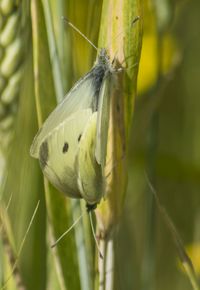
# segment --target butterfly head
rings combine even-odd
[[[106,49],[105,48],[101,48],[98,55],[97,60],[97,65],[101,66],[105,72],[108,71],[106,72],[111,72],[111,73],[115,70],[113,64],[115,62],[111,62],[110,59],[110,58]]]
[[[103,64],[111,63],[110,62],[110,58],[106,49],[104,48],[100,49],[100,51],[98,57],[98,62],[102,63]]]
[[[96,64],[97,64],[102,67],[105,72],[110,73],[121,72],[123,69],[116,57],[113,58],[111,62],[111,60],[109,55],[106,49],[105,48],[101,48],[99,53],[98,56]]]

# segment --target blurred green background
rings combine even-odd
[[[200,67],[199,49],[200,43],[200,28],[198,24],[199,20],[200,5],[199,1],[177,1],[177,5],[169,24],[170,30],[180,50],[180,58],[179,63],[169,76],[169,80],[163,85],[163,79],[159,81],[151,91],[147,90],[144,95],[137,98],[132,130],[132,136],[129,149],[131,159],[129,163],[129,183],[125,209],[119,235],[119,249],[123,249],[127,249],[126,254],[121,250],[120,257],[128,262],[123,264],[122,284],[128,283],[124,289],[190,289],[191,285],[181,270],[177,257],[177,252],[170,233],[151,198],[148,187],[145,181],[144,170],[148,173],[162,203],[170,215],[190,254],[199,277],[200,273],[200,229],[199,218],[200,208],[199,179],[200,175],[199,166],[199,144],[200,120],[199,107],[200,87],[199,83]],[[140,69],[140,73],[145,75],[145,65],[147,69],[153,61],[148,52],[151,48],[147,48],[146,62],[143,67],[144,71]],[[135,270],[130,272],[130,268]],[[127,272],[129,278],[127,282]]]
[[[113,289],[120,290],[184,290],[193,289],[188,278],[179,262],[177,250],[170,231],[159,212],[145,178],[146,171],[162,203],[166,209],[183,241],[186,250],[192,260],[200,285],[200,169],[199,165],[200,157],[200,119],[200,24],[200,0],[177,1],[159,0],[145,1],[136,1],[142,8],[141,22],[143,26],[143,46],[139,65],[138,88],[130,137],[128,161],[128,187],[123,214],[114,234],[115,262],[115,281]],[[10,245],[16,259],[19,248],[38,200],[40,205],[27,237],[17,265],[17,272],[26,289],[85,289],[101,289],[93,285],[96,270],[93,239],[85,221],[69,234],[59,248],[55,255],[50,248],[52,236],[61,234],[72,222],[72,209],[77,206],[51,189],[45,200],[42,175],[37,162],[29,157],[29,148],[38,127],[35,104],[34,87],[33,55],[39,54],[39,90],[43,92],[42,99],[42,117],[43,119],[69,89],[73,83],[89,70],[94,62],[96,53],[88,43],[73,31],[61,20],[61,16],[65,16],[97,45],[100,26],[102,1],[69,1],[30,1],[21,1],[1,0],[0,5],[0,102],[1,184],[1,232],[0,255],[0,281],[3,286],[14,264],[10,264],[5,245]],[[6,285],[6,289],[20,289],[16,282],[16,275]],[[85,250],[76,250],[81,235],[85,236]],[[7,211],[3,209],[12,195],[11,203]],[[38,4],[38,14],[32,13]],[[33,40],[39,30],[39,40]],[[9,240],[5,242],[5,233]],[[51,34],[55,37],[52,43]]]

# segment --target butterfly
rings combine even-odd
[[[105,172],[106,155],[107,151],[108,130],[110,106],[110,99],[112,86],[115,82],[115,72],[119,70],[115,68],[114,63],[110,61],[109,56],[105,48],[99,50],[97,60],[92,69],[82,78],[78,80],[62,101],[49,116],[39,130],[33,141],[30,150],[31,156],[38,159],[42,170],[46,178],[60,191],[73,198],[84,198],[88,209],[94,209],[105,194],[105,187],[106,183]]]

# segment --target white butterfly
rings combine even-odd
[[[111,87],[114,81],[114,74],[117,70],[110,61],[106,49],[101,49],[98,55],[97,60],[93,68],[81,79],[75,84],[63,100],[48,117],[34,139],[30,151],[32,157],[38,158],[43,172],[49,181],[60,191],[73,198],[84,198],[87,204],[88,208],[95,208],[105,193],[105,167],[108,130]]]

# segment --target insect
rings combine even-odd
[[[32,157],[38,158],[42,171],[49,181],[60,191],[73,198],[83,198],[85,199],[88,210],[94,209],[105,194],[105,168],[109,118],[110,100],[111,89],[115,79],[114,72],[121,70],[114,67],[114,60],[111,64],[107,51],[104,48],[99,51],[97,59],[92,69],[82,78],[75,84],[62,101],[48,117],[35,137],[31,146],[30,153]]]

